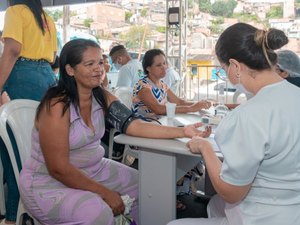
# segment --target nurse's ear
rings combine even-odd
[[[232,68],[235,73],[235,75],[241,74],[241,65],[237,60],[233,59],[229,59],[229,62]]]

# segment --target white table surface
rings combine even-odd
[[[176,181],[199,162],[201,155],[192,154],[186,146],[186,144],[182,141],[174,139],[155,139],[134,137],[123,134],[114,137],[115,142],[139,147],[139,225],[165,225],[170,221],[176,219]],[[178,114],[174,117],[184,120],[187,123],[192,123],[199,122],[200,118],[199,115],[189,114]],[[166,117],[163,117],[160,121],[165,125],[168,121]]]

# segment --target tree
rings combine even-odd
[[[192,8],[193,6],[193,2],[195,1],[192,0],[188,0],[188,8]]]
[[[132,16],[134,14],[129,11],[126,11],[125,14],[125,21],[128,22],[129,22],[129,21]]]
[[[141,9],[140,14],[142,17],[146,17],[148,13],[148,10],[146,8],[142,8],[144,9]]]
[[[230,17],[232,17],[234,8],[236,7],[237,3],[235,0],[225,0],[223,1],[219,0],[212,4],[211,14],[215,16]]]
[[[59,21],[57,20],[63,17],[63,11],[61,10],[53,10],[45,9],[45,11],[55,22]]]
[[[218,25],[225,23],[224,22],[224,18],[222,17],[218,17],[211,21],[213,23],[211,24]]]
[[[157,25],[156,30],[161,33],[166,33],[166,27],[164,26],[158,26]]]
[[[120,35],[120,40],[121,38],[123,43],[124,42],[127,48],[132,49],[139,50],[141,46],[144,48],[146,48],[146,42],[142,43],[143,37],[145,37],[144,40],[145,40],[150,36],[151,32],[151,31],[150,27],[146,25],[145,26],[141,26],[135,25],[137,26],[132,26],[128,32]]]
[[[270,12],[267,12],[266,16],[268,19],[273,18],[282,18],[283,16],[283,11],[282,7],[278,6],[272,6],[269,11]]]
[[[213,24],[208,28],[210,29],[212,33],[217,34],[218,34],[222,33],[224,29],[222,28],[221,24],[225,23],[224,22],[224,18],[222,17],[218,17],[210,22]]]
[[[256,21],[254,22],[261,22],[258,16],[255,13],[254,15],[249,13],[234,13],[233,16],[233,18],[235,18],[239,19],[239,22],[243,22],[245,23],[252,22]]]
[[[224,30],[221,26],[220,24],[211,24],[213,25],[209,26],[210,31],[214,34],[221,34]]]
[[[199,9],[201,12],[210,13],[212,8],[210,0],[199,0]]]
[[[91,24],[93,21],[93,19],[92,18],[89,18],[85,19],[83,23],[84,23],[84,26],[90,28]]]

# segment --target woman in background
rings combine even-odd
[[[55,84],[55,77],[50,65],[54,60],[56,49],[57,49],[55,24],[52,20],[44,11],[40,0],[9,0],[10,7],[6,9],[4,27],[2,37],[4,40],[4,47],[3,54],[0,60],[0,90],[7,92],[11,99],[30,99],[40,101],[43,96],[49,87]],[[12,167],[6,148],[1,142],[0,150],[2,163],[4,168],[4,177],[7,183],[8,197],[6,204],[6,221],[2,220],[1,225],[6,223],[11,224],[15,223],[19,199],[19,194]],[[18,163],[20,161],[18,151],[16,155]]]
[[[101,81],[101,85],[106,88],[111,88],[109,87],[109,83],[108,79],[107,74],[110,70],[111,65],[110,65],[108,56],[105,54],[101,55],[103,56],[104,68],[105,73],[102,78]]]
[[[144,117],[156,118],[162,115],[166,115],[166,102],[176,103],[176,113],[181,113],[196,112],[202,109],[208,109],[212,104],[208,101],[203,100],[198,102],[189,102],[182,99],[176,96],[168,86],[161,80],[166,76],[167,64],[166,57],[163,51],[159,49],[151,49],[146,52],[143,58],[142,64],[145,76],[141,79],[135,84],[133,92],[133,103],[132,110],[136,115]]]

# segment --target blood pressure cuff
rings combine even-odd
[[[130,123],[135,119],[137,119],[131,111],[130,109],[129,109],[123,104],[119,101],[113,101],[110,105],[108,109],[108,112],[106,117],[106,121],[119,131],[122,133],[125,133]]]

